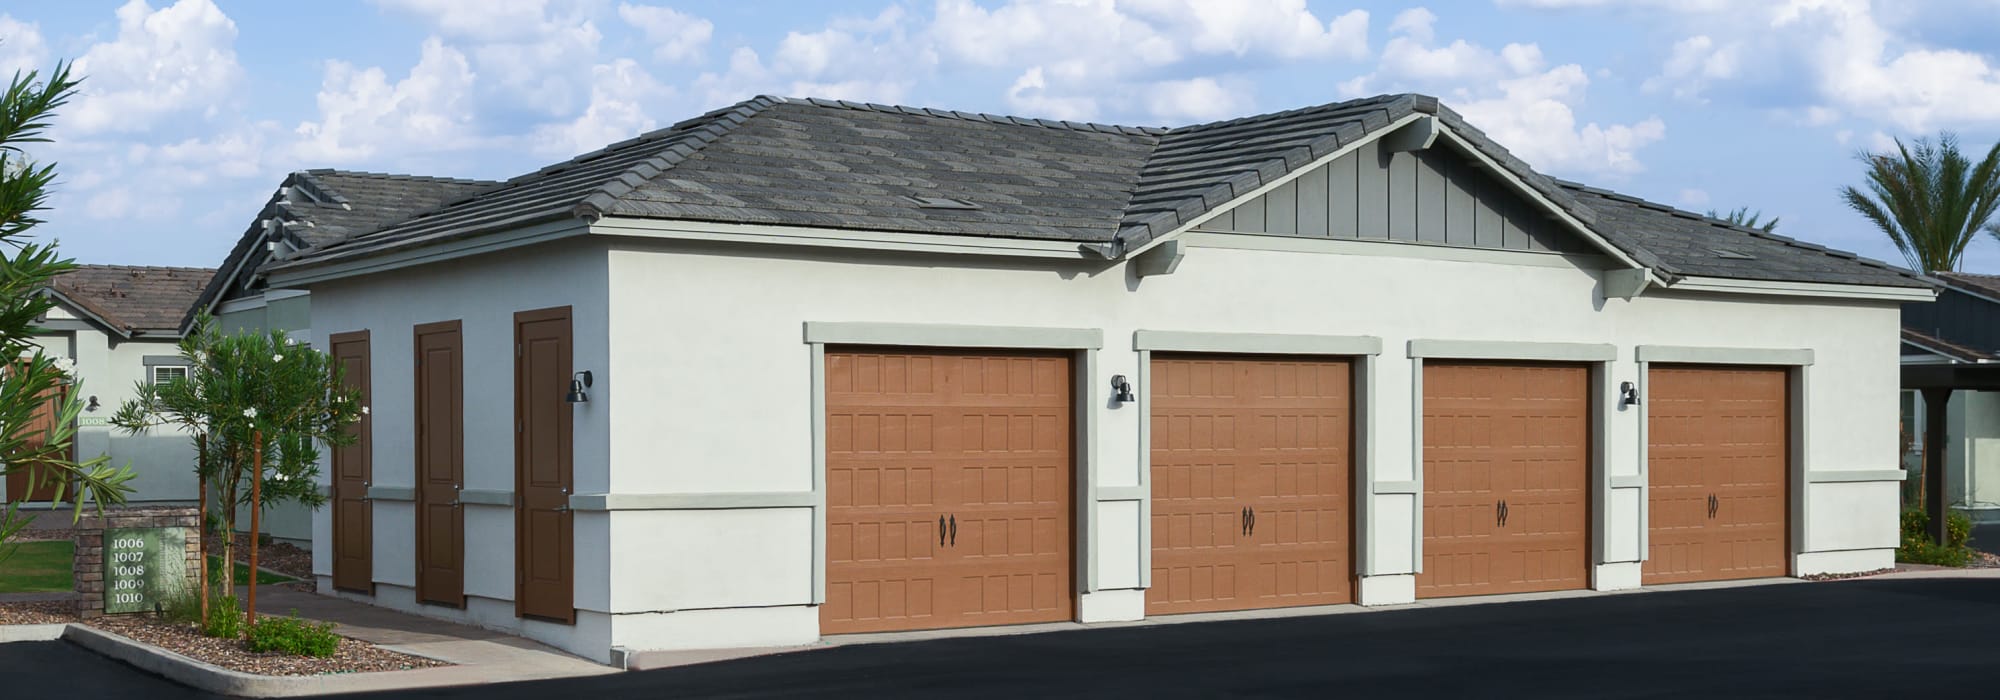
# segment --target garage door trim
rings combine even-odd
[[[1191,332],[1139,330],[1133,335],[1138,357],[1135,409],[1140,417],[1137,433],[1138,500],[1140,509],[1138,575],[1140,589],[1150,589],[1152,532],[1150,399],[1152,352],[1220,352],[1255,355],[1307,355],[1348,357],[1353,363],[1355,375],[1351,388],[1356,414],[1350,432],[1352,460],[1351,508],[1355,509],[1350,534],[1356,550],[1352,573],[1357,576],[1377,575],[1376,549],[1372,544],[1372,501],[1377,492],[1370,486],[1375,484],[1376,378],[1381,339],[1370,336],[1337,336],[1288,334]],[[1313,348],[1344,348],[1355,352],[1316,352]]]
[[[1074,476],[1072,563],[1079,592],[1097,591],[1092,543],[1096,538],[1097,523],[1090,516],[1097,498],[1092,478],[1097,431],[1092,408],[1102,401],[1096,368],[1098,351],[1102,346],[1103,329],[985,326],[939,324],[822,322],[807,321],[803,333],[809,354],[812,538],[809,604],[820,605],[826,603],[827,577],[827,524],[826,345],[975,348],[1072,351],[1072,411],[1073,421],[1072,465]]]
[[[1608,397],[1610,368],[1617,358],[1616,346],[1608,344],[1510,341],[1478,341],[1415,339],[1409,341],[1411,381],[1411,458],[1408,483],[1414,486],[1411,529],[1411,574],[1422,573],[1424,486],[1423,479],[1424,365],[1425,359],[1513,362],[1559,362],[1588,365],[1590,406],[1590,494],[1589,515],[1590,547],[1593,568],[1605,562],[1608,527],[1609,479],[1605,471],[1609,460],[1607,414],[1616,404]]]
[[[1811,349],[1783,348],[1713,348],[1688,346],[1640,345],[1635,350],[1638,372],[1637,389],[1642,399],[1639,408],[1636,446],[1639,489],[1638,497],[1640,524],[1636,560],[1644,562],[1650,547],[1650,509],[1650,483],[1648,419],[1647,384],[1651,364],[1711,365],[1783,365],[1791,368],[1787,374],[1789,437],[1790,447],[1787,467],[1789,524],[1788,568],[1795,569],[1797,555],[1806,551],[1806,525],[1811,501],[1806,496],[1808,470],[1805,457],[1809,429],[1804,408],[1809,405],[1810,377],[1814,358]]]

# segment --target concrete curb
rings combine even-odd
[[[35,625],[0,625],[0,642],[62,641],[195,689],[229,696],[279,698],[464,686],[566,677],[562,675],[511,677],[492,677],[491,669],[475,665],[458,665],[436,668],[299,676],[267,676],[230,670],[79,623]],[[378,645],[385,649],[428,658],[436,656],[387,645]]]
[[[60,639],[67,625],[62,623],[54,624],[24,625],[0,625],[0,643],[20,642],[53,641]]]

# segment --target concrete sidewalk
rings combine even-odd
[[[264,615],[296,614],[302,618],[335,623],[337,633],[399,652],[450,662],[455,666],[399,671],[320,676],[314,677],[314,694],[495,683],[614,674],[620,670],[588,661],[532,641],[489,630],[446,622],[302,591],[272,586],[259,588],[259,612]]]

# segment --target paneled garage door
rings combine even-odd
[[[822,634],[1064,621],[1073,618],[1071,360],[1060,354],[867,349],[826,352],[827,534],[826,600],[820,611]]]
[[[1687,367],[1651,367],[1647,385],[1649,501],[1649,556],[1642,570],[1645,584],[1787,576],[1789,427],[1788,376],[1785,368]]]
[[[1591,407],[1588,368],[1580,365],[1426,362],[1423,368],[1423,569],[1417,578],[1418,597],[1511,593],[1584,588],[1588,585],[1588,497]]]
[[[1350,524],[1352,393],[1352,365],[1344,360],[1157,356],[1151,362],[1150,396],[1152,580],[1147,595],[1147,614],[1158,614],[1343,603],[1352,601]]]

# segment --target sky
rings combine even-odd
[[[1539,171],[1697,211],[1745,206],[1781,218],[1778,233],[1901,263],[1890,241],[1840,202],[1838,188],[1862,181],[1857,154],[1949,130],[1982,155],[2000,132],[2000,0],[1885,2],[1843,0],[1496,0],[1414,3],[1302,0],[324,0],[319,2],[27,0],[0,5],[0,76],[71,60],[87,80],[33,157],[56,162],[62,179],[36,235],[56,238],[63,253],[87,263],[217,266],[288,172],[321,167],[500,180],[759,94],[822,97],[1133,125],[1183,125],[1393,92],[1434,94]],[[2000,273],[2000,239],[1985,235],[1967,251],[1965,270]]]

